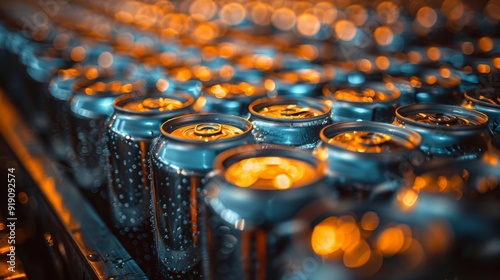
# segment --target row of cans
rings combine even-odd
[[[27,113],[48,112],[50,119],[49,137],[56,155],[72,167],[74,178],[85,192],[106,192],[111,224],[126,247],[151,277],[171,279],[347,279],[365,277],[379,279],[418,279],[431,277],[454,278],[453,272],[469,273],[462,263],[472,264],[471,272],[494,268],[499,253],[488,250],[499,230],[487,221],[495,219],[498,184],[498,153],[492,140],[499,127],[498,89],[481,79],[497,66],[493,57],[471,57],[435,46],[408,48],[404,57],[359,52],[355,62],[306,59],[294,52],[314,49],[319,42],[303,45],[286,53],[278,47],[255,44],[248,53],[231,56],[221,51],[215,59],[206,59],[211,50],[224,49],[228,41],[216,45],[169,42],[152,55],[125,57],[116,54],[125,47],[115,41],[113,47],[104,44],[85,49],[75,47],[70,51],[71,62],[50,46],[35,42],[22,58],[30,77],[39,81],[37,89],[48,87],[48,93],[32,92],[26,100],[35,104]],[[116,38],[136,37],[127,29]],[[474,40],[459,42],[462,50],[471,44]],[[421,17],[433,14],[423,6]],[[148,64],[160,60],[161,70]],[[355,39],[346,45],[353,48],[359,40]],[[19,45],[34,43],[23,39]],[[50,69],[60,69],[53,77]],[[325,43],[328,49],[337,45]]]

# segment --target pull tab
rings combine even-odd
[[[205,124],[200,124],[196,125],[194,129],[194,133],[199,136],[211,136],[216,135],[222,133],[222,125],[220,124],[212,123],[209,123]]]

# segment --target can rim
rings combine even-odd
[[[478,88],[476,89],[470,90],[465,92],[464,95],[465,99],[475,104],[479,104],[483,106],[490,107],[494,109],[500,109],[500,104],[494,104],[480,100],[473,96],[472,94],[474,94],[478,92],[479,91],[491,92],[491,91],[499,93],[499,97],[500,97],[500,91],[497,90],[493,88]]]
[[[215,158],[214,163],[213,170],[220,175],[222,180],[230,186],[239,190],[249,189],[256,192],[279,192],[296,190],[300,190],[307,186],[316,184],[324,179],[327,173],[327,169],[326,162],[309,152],[282,145],[274,145],[270,146],[265,144],[248,144],[243,146],[238,147],[227,150],[221,153]],[[316,175],[314,179],[308,183],[285,190],[275,189],[243,188],[230,183],[223,175],[229,166],[241,160],[261,156],[274,156],[294,159],[308,163],[314,168]]]
[[[351,153],[365,157],[378,157],[387,153],[360,153],[344,149],[336,145],[327,142],[331,138],[325,135],[331,131],[337,133],[353,131],[357,130],[369,132],[380,132],[396,136],[405,140],[412,145],[412,148],[399,151],[387,154],[388,155],[393,156],[409,152],[418,148],[422,142],[422,137],[418,132],[387,123],[368,121],[356,121],[352,122],[342,122],[329,125],[323,128],[320,133],[320,137],[322,142],[329,146],[327,148],[332,148],[339,152]]]
[[[251,116],[272,121],[279,122],[293,123],[300,122],[305,122],[322,119],[327,116],[331,113],[331,106],[323,100],[315,98],[309,97],[269,97],[255,100],[250,104],[248,108]],[[322,111],[321,115],[315,117],[305,118],[277,118],[264,115],[257,112],[256,107],[262,107],[272,105],[282,105],[284,104],[304,104],[309,107]]]
[[[217,113],[197,113],[195,114],[188,114],[176,117],[166,121],[161,125],[160,129],[162,136],[175,141],[179,141],[185,143],[193,143],[199,145],[216,145],[220,143],[225,143],[235,141],[239,139],[247,137],[251,132],[253,128],[253,124],[244,118],[233,115]],[[171,135],[170,132],[182,126],[199,123],[200,122],[223,122],[224,124],[233,125],[243,130],[243,133],[230,138],[225,138],[215,141],[209,141],[207,142],[183,138]],[[170,128],[166,127],[170,126]]]
[[[412,104],[399,107],[396,109],[395,114],[396,120],[400,121],[406,124],[410,124],[419,127],[436,129],[447,130],[451,131],[460,129],[461,130],[474,130],[478,128],[486,127],[488,123],[488,116],[485,114],[476,110],[467,109],[459,106],[442,104],[430,103],[426,103],[422,104]],[[418,122],[403,115],[405,113],[409,114],[413,112],[415,113],[428,112],[433,112],[458,114],[461,117],[463,117],[469,120],[472,119],[478,122],[478,125],[442,126],[436,126],[424,123]]]
[[[163,92],[155,92],[151,93],[147,92],[143,92],[133,92],[124,94],[116,98],[113,103],[114,110],[117,112],[135,115],[167,115],[193,106],[195,101],[194,97],[190,94],[185,92],[180,91],[161,93]],[[183,107],[177,109],[164,111],[136,111],[128,109],[123,108],[128,102],[135,101],[148,98],[154,98],[156,97],[165,97],[175,99],[183,103]]]

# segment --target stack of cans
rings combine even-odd
[[[498,237],[499,229],[486,221],[500,222],[496,209],[500,146],[500,48],[498,26],[498,2],[491,0],[481,4],[463,0],[439,1],[432,5],[419,1],[281,1],[152,1],[71,1],[47,21],[26,31],[25,18],[38,9],[21,1],[14,5],[1,4],[0,53],[10,67],[2,67],[0,82],[57,160],[70,168],[74,180],[150,278],[169,279],[379,279],[466,278],[483,269],[489,278],[500,253],[484,249]],[[470,271],[462,267],[467,262],[474,264]]]

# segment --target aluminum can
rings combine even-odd
[[[336,188],[348,196],[358,195],[363,197],[370,195],[383,195],[375,192],[386,190],[376,187],[385,182],[403,180],[410,176],[414,166],[421,164],[425,159],[424,155],[418,149],[422,140],[420,135],[413,131],[390,124],[365,121],[343,122],[330,125],[321,130],[321,142],[314,152],[321,158],[325,159],[328,163],[330,174]]]
[[[277,145],[287,145],[305,149],[312,149],[320,140],[319,134],[322,128],[331,123],[331,107],[323,101],[319,99],[303,97],[302,98],[286,97],[276,97],[256,100],[249,105],[250,119],[254,127],[253,132],[256,142],[261,143]]]
[[[384,122],[391,122],[393,118],[395,110],[399,103],[400,91],[392,83],[384,83],[372,82],[357,86],[351,85],[328,85],[323,89],[324,97],[328,100],[332,107],[332,118],[334,122],[353,121],[362,120]]]
[[[276,92],[280,96],[305,97],[320,97],[322,94],[322,88],[335,77],[332,72],[326,72],[322,67],[306,65],[307,67],[296,69],[276,71],[268,76],[274,83]]]
[[[396,206],[383,203],[347,201],[333,198],[323,198],[305,207],[295,216],[293,225],[294,231],[293,244],[285,275],[282,279],[314,279],[318,280],[341,279],[413,279],[442,278],[452,272],[456,264],[454,256],[454,232],[446,218],[429,213],[423,213],[404,211]]]
[[[154,258],[154,251],[150,220],[151,216],[150,211],[151,196],[150,189],[151,182],[149,174],[148,159],[149,151],[153,142],[160,134],[160,128],[162,123],[174,117],[193,112],[194,99],[190,94],[178,92],[172,93],[150,92],[146,94],[126,94],[114,99],[114,112],[107,125],[108,149],[107,160],[110,165],[108,177],[108,194],[111,225],[117,233],[119,238],[137,262],[149,276],[153,278]]]
[[[137,69],[131,64],[131,60],[125,57],[117,56],[113,56],[105,47],[101,46],[87,50],[80,46],[77,52],[73,52],[73,58],[83,60],[75,64],[70,68],[60,69],[53,75],[48,84],[48,92],[45,97],[46,111],[48,116],[49,126],[49,137],[54,154],[58,160],[67,161],[71,150],[69,137],[71,135],[69,123],[70,101],[74,94],[73,88],[76,81],[86,79],[88,84],[93,80],[100,77],[109,76],[116,74],[122,74],[127,77],[137,75]],[[99,64],[99,58],[101,58],[101,64],[107,64],[104,67]]]
[[[500,132],[500,88],[476,88],[478,89],[471,90],[464,93],[464,100],[461,106],[468,109],[474,109],[488,115],[489,121],[489,126],[492,132],[497,136]]]
[[[105,126],[106,120],[113,114],[113,103],[114,99],[124,93],[128,93],[137,91],[143,89],[143,84],[141,80],[133,80],[133,77],[119,75],[104,75],[91,80],[83,78],[75,82],[73,95],[70,102],[70,113],[69,118],[71,141],[71,151],[68,162],[73,171],[73,176],[80,188],[90,193],[94,193],[101,192],[107,181],[105,169],[106,163],[105,150],[107,139],[105,132]]]
[[[192,114],[178,117],[167,121],[161,127],[161,135],[152,147],[150,156],[152,177],[153,213],[154,217],[153,229],[155,241],[159,274],[157,278],[168,279],[202,279],[202,271],[199,217],[199,196],[205,185],[205,175],[212,170],[214,159],[220,153],[228,149],[246,144],[253,143],[252,124],[248,121],[237,116],[222,114]]]
[[[478,111],[462,108],[458,106],[438,104],[416,104],[399,107],[396,111],[396,117],[393,124],[413,130],[419,133],[422,137],[421,150],[429,157],[453,157],[458,158],[471,157],[475,157],[483,153],[489,149],[492,136],[488,126],[488,116]]]
[[[33,110],[29,115],[33,115],[32,123],[34,128],[39,132],[46,133],[48,130],[48,120],[45,103],[47,92],[47,85],[52,75],[60,68],[67,68],[68,63],[61,58],[58,51],[48,44],[35,43],[31,42],[23,50],[20,56],[20,60],[26,67],[25,79],[24,83],[27,88],[27,97],[25,102],[32,104]]]
[[[232,80],[228,82],[207,83],[202,91],[202,95],[197,101],[196,106],[197,111],[204,112],[230,114],[247,118],[249,114],[248,107],[253,100],[266,97],[270,94],[264,86],[254,83],[241,80]]]
[[[298,151],[290,147],[282,146],[268,147],[260,145],[248,145],[223,152],[215,161],[214,172],[210,174],[205,193],[205,202],[207,206],[206,235],[207,241],[204,250],[209,260],[205,279],[281,279],[284,273],[282,264],[284,249],[288,247],[291,233],[288,226],[297,212],[305,205],[322,197],[334,195],[326,182],[326,163],[307,151]]]

